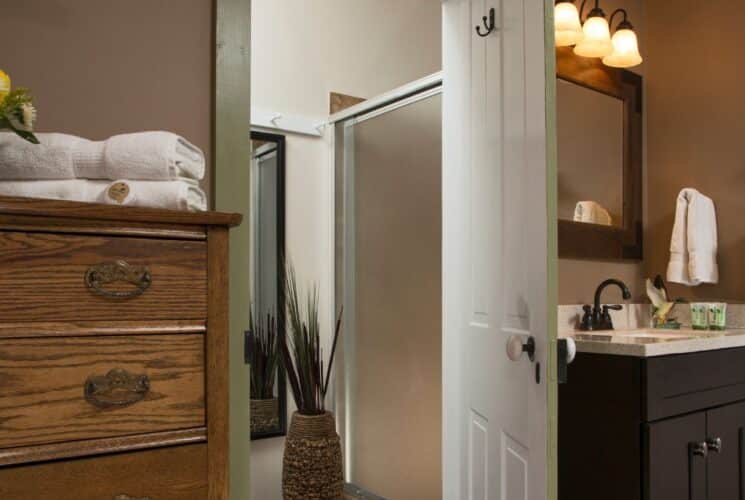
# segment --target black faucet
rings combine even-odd
[[[583,306],[584,314],[581,321],[580,330],[586,331],[593,330],[613,330],[613,325],[609,310],[622,310],[622,305],[603,305],[601,309],[600,299],[602,292],[608,285],[615,285],[621,288],[623,299],[627,300],[631,298],[631,294],[626,284],[619,280],[615,279],[607,279],[600,284],[595,291],[594,300],[594,306],[586,305]]]

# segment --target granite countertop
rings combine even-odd
[[[732,328],[722,331],[684,329],[678,330],[670,330],[646,328],[642,329],[631,329],[588,332],[580,331],[571,331],[559,333],[560,337],[573,337],[579,352],[641,357],[651,357],[704,351],[740,347],[745,346],[745,328]]]

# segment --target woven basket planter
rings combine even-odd
[[[279,401],[277,397],[272,399],[250,399],[250,427],[251,433],[263,433],[279,430]]]
[[[294,412],[285,444],[283,463],[283,475],[282,484],[284,500],[333,499],[342,499],[343,489],[342,455],[339,435],[336,433],[334,416],[329,412],[316,416],[303,415]]]

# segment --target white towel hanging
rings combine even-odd
[[[683,284],[689,286],[697,286],[703,283],[718,283],[717,246],[717,227],[714,203],[711,199],[692,188],[686,188],[681,190],[677,198],[676,214],[672,234],[670,248],[670,259],[667,271],[667,281]]]

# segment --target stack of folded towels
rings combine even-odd
[[[205,176],[204,152],[178,135],[169,132],[155,131],[119,135],[97,142],[66,134],[52,133],[36,134],[42,144],[34,145],[10,133],[0,133],[0,195],[57,199],[131,206],[149,207],[196,211],[207,209],[206,195],[198,183]]]

